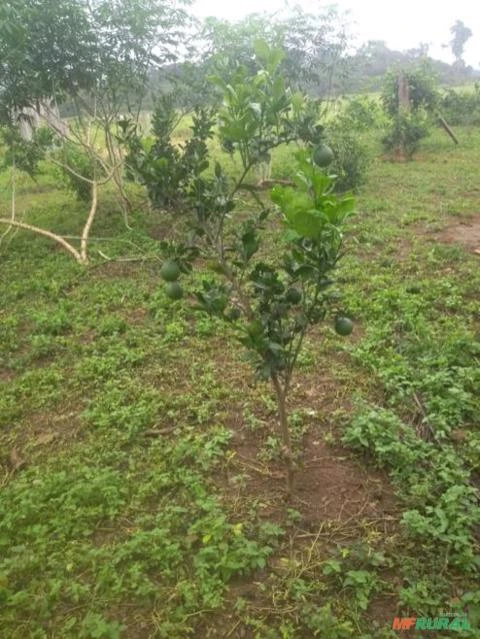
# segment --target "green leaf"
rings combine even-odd
[[[262,62],[266,63],[270,55],[270,48],[268,44],[265,40],[261,38],[256,38],[253,44],[254,53]]]

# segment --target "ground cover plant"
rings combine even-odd
[[[345,280],[344,306],[359,327],[357,337],[346,345],[331,329],[324,341],[310,337],[289,402],[294,439],[303,445],[296,496],[285,504],[275,408],[264,384],[251,385],[249,368],[222,322],[170,303],[158,274],[164,259],[153,236],[162,232],[155,220],[138,212],[132,233],[108,218],[113,196],[104,192],[95,233],[103,255],[143,257],[140,261],[114,262],[99,257],[87,271],[45,241],[18,233],[3,239],[1,249],[1,391],[2,487],[0,519],[2,630],[9,637],[231,636],[389,636],[394,615],[436,616],[441,609],[468,611],[473,629],[457,636],[473,637],[478,602],[475,492],[478,467],[478,259],[462,242],[462,228],[475,230],[474,160],[480,143],[478,132],[459,129],[463,144],[456,151],[439,131],[434,133],[413,163],[399,165],[375,161],[369,183],[360,192],[347,255],[338,275]],[[62,206],[77,206],[47,171],[35,183],[24,177],[18,186],[20,207],[28,202],[31,220],[69,226],[61,217]],[[204,275],[196,273],[182,282],[187,295],[197,289]],[[3,205],[8,208],[8,172],[2,175]]]
[[[363,177],[354,199],[336,191],[332,167],[345,166],[328,144],[329,121],[317,103],[282,83],[282,54],[258,37],[256,22],[253,68],[240,64],[230,82],[218,76],[216,117],[204,106],[185,120],[166,102],[155,110],[153,135],[138,129],[140,119],[122,118],[114,132],[126,161],[126,194],[132,205],[126,226],[115,180],[100,186],[89,238],[89,264],[73,260],[60,244],[7,223],[0,237],[0,634],[9,639],[223,638],[292,639],[307,637],[381,639],[397,637],[398,618],[423,618],[431,637],[477,637],[480,617],[478,530],[480,340],[479,193],[476,184],[480,132],[459,124],[457,148],[439,129],[420,141],[411,163],[393,163],[382,158],[382,127],[368,117],[368,99],[352,100],[340,111],[337,128],[347,122],[370,162],[369,172],[346,175]],[[84,213],[83,190],[66,183],[63,168],[49,161],[49,138],[39,131],[40,144],[23,142],[6,126],[0,179],[0,218],[21,220],[76,242]],[[459,629],[442,630],[436,619],[457,614]]]

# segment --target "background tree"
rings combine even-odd
[[[460,67],[464,67],[465,63],[463,59],[463,55],[466,42],[471,38],[473,34],[470,28],[465,25],[463,21],[457,20],[451,28],[450,31],[452,38],[450,42],[450,46],[455,59],[455,64]]]
[[[255,60],[255,42],[259,39],[264,40],[269,46],[281,49],[283,53],[281,71],[287,86],[304,91],[316,96],[326,97],[332,92],[335,78],[340,76],[347,59],[348,24],[344,16],[334,7],[320,7],[316,13],[308,13],[299,7],[282,12],[257,14],[250,15],[235,23],[210,17],[205,21],[201,36],[203,44],[203,62],[206,73],[213,73],[227,80],[237,65],[242,65],[252,73],[258,71]]]
[[[87,245],[98,204],[98,187],[113,179],[120,196],[127,223],[127,200],[123,187],[123,157],[116,138],[119,117],[126,114],[137,120],[147,88],[151,67],[173,59],[186,18],[181,2],[153,0],[9,0],[0,7],[0,124],[14,129],[27,108],[44,117],[62,145],[68,144],[68,152],[50,158],[74,177],[78,186],[82,181],[90,190],[90,208],[81,232],[80,251],[64,240],[60,241],[80,263],[88,261]],[[60,120],[48,116],[53,109],[68,101],[74,108],[75,117],[66,128]],[[42,233],[60,242],[59,235],[10,219],[8,223]],[[69,163],[71,157],[76,157],[78,161]]]
[[[421,66],[406,68],[399,68],[391,70],[385,77],[382,95],[382,102],[386,113],[389,119],[386,132],[382,140],[385,150],[389,152],[393,151],[399,159],[411,159],[418,146],[420,140],[429,134],[440,98],[435,77],[432,73],[428,63],[424,62]]]

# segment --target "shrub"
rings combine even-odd
[[[463,92],[450,89],[442,96],[439,105],[440,110],[444,118],[452,125],[480,125],[480,83],[475,83],[474,92]]]
[[[425,111],[431,113],[435,111],[439,101],[439,94],[436,81],[434,76],[426,66],[422,66],[418,68],[399,70],[392,70],[386,74],[381,98],[386,112],[392,118],[396,116],[399,110],[398,81],[399,72],[403,73],[408,85],[410,106],[413,113]]]
[[[124,133],[128,151],[126,161],[128,178],[136,181],[146,187],[152,205],[159,209],[177,208],[181,205],[194,181],[209,166],[207,142],[213,135],[213,110],[201,108],[196,109],[192,117],[191,135],[184,143],[174,144],[173,133],[179,120],[175,105],[174,95],[165,95],[157,102],[152,119],[153,138],[141,138],[135,126],[129,130],[126,122]]]
[[[432,116],[437,112],[439,97],[435,78],[427,66],[423,65],[417,68],[392,70],[385,76],[382,98],[384,109],[390,121],[382,141],[384,148],[387,152],[393,152],[398,156],[411,159],[418,147],[419,140],[428,135]],[[408,106],[400,105],[399,98],[398,81],[400,72],[408,83]]]
[[[399,112],[392,120],[382,140],[383,148],[388,152],[394,152],[398,155],[404,155],[407,159],[411,159],[418,147],[420,140],[429,135],[429,124],[428,119],[425,113],[417,112],[418,113]]]
[[[91,199],[91,183],[87,181],[94,179],[95,167],[95,162],[88,154],[77,145],[72,142],[66,142],[63,146],[61,152],[60,159],[63,165],[63,174],[68,187],[73,191],[78,199],[87,202]]]
[[[348,100],[344,108],[343,114],[357,131],[366,131],[370,129],[375,128],[381,125],[385,117],[382,111],[380,103],[376,100],[367,96],[359,96]]]
[[[355,120],[348,113],[344,113],[339,116],[327,127],[326,136],[335,156],[333,162],[329,168],[330,173],[336,176],[335,188],[337,192],[344,192],[348,190],[354,190],[364,182],[371,160],[367,146],[361,140]]]

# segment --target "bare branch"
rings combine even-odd
[[[79,179],[91,185],[95,184],[99,186],[103,185],[109,182],[117,169],[120,168],[121,164],[119,164],[111,169],[110,173],[106,177],[101,180],[93,180],[81,175],[73,169],[67,164],[61,162],[53,158],[49,159],[56,165],[64,169]]]
[[[30,231],[37,234],[44,236],[54,241],[62,246],[80,263],[85,263],[80,253],[61,236],[39,227],[7,218],[0,218],[0,224],[4,224]]]
[[[91,205],[88,217],[82,233],[81,242],[81,255],[82,261],[87,262],[88,260],[87,250],[89,234],[92,226],[97,209],[98,197],[98,183],[94,180],[92,184],[92,198]]]

